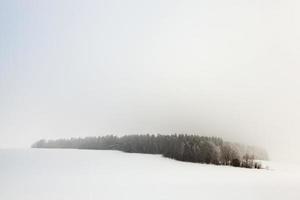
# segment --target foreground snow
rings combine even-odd
[[[131,154],[114,151],[101,151],[81,150],[30,149],[26,150],[0,150],[0,200],[71,200],[88,199],[127,200],[187,199],[244,199],[271,199],[300,200],[300,171],[298,167],[270,163],[270,170],[259,170],[179,162],[156,155],[136,154]]]

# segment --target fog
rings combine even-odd
[[[37,140],[43,138],[49,139],[113,134],[117,135],[130,134],[161,133],[159,134],[183,133],[219,136],[227,140],[259,145],[266,148],[270,155],[271,159],[297,161],[296,156],[299,151],[300,109],[299,77],[300,55],[300,2],[295,0],[269,0],[251,1],[247,0],[179,1],[140,1],[136,0],[124,1],[20,1],[0,1],[0,148],[15,147],[28,147]]]

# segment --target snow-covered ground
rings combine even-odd
[[[165,158],[158,155],[132,154],[112,151],[73,150],[43,149],[9,150],[1,150],[0,151],[0,200],[7,200],[101,200],[155,200],[168,199],[172,200],[181,199],[211,199],[226,200],[245,199],[300,200],[300,170],[299,166],[274,164],[270,163],[270,170],[259,170],[180,162]]]

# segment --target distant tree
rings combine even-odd
[[[227,165],[231,165],[232,160],[236,159],[240,160],[238,152],[230,143],[226,143],[221,146],[221,160],[222,164]]]
[[[34,148],[65,148],[84,149],[107,150],[116,150],[133,153],[161,154],[166,157],[182,161],[195,162],[199,163],[231,165],[252,168],[262,168],[258,163],[254,162],[254,154],[245,154],[241,160],[241,155],[246,149],[243,145],[225,142],[220,138],[214,137],[207,137],[195,135],[180,134],[168,135],[127,135],[120,137],[110,135],[98,137],[74,138],[69,139],[47,140],[39,140],[31,146]]]
[[[255,156],[254,155],[250,155],[247,153],[243,156],[242,167],[250,168],[254,168],[255,167],[255,163],[254,160]]]

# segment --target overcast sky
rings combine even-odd
[[[264,146],[274,159],[289,159],[300,152],[300,2],[296,0],[245,0],[175,1],[147,0],[67,1],[39,1],[5,0],[0,3],[0,147],[27,147],[40,138],[53,138],[87,136],[110,134],[151,133],[193,133],[220,136],[225,139]]]

